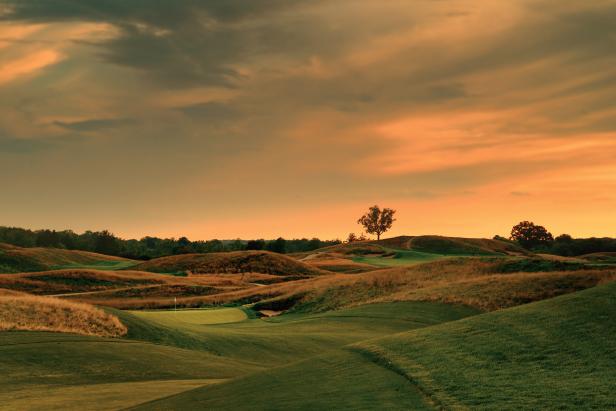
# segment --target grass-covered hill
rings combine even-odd
[[[490,239],[472,238],[450,237],[431,235],[425,235],[421,236],[403,236],[386,239],[376,242],[376,244],[398,249],[406,249],[438,254],[459,255],[470,255],[527,254],[528,252],[514,243],[507,241]]]
[[[143,403],[147,408],[149,401],[201,386],[222,383],[334,351],[346,345],[380,336],[454,320],[476,314],[475,310],[465,307],[428,303],[396,303],[360,307],[352,310],[312,315],[297,315],[266,320],[233,314],[232,310],[241,313],[241,309],[160,311],[150,312],[114,312],[128,328],[128,334],[120,339],[80,337],[68,334],[25,332],[0,333],[0,351],[3,359],[0,377],[0,402],[14,409],[23,409],[32,403],[43,409],[119,409]],[[235,393],[236,400],[250,406],[251,392],[260,388],[256,385],[248,391]],[[179,409],[204,409],[201,405],[195,407],[179,406]],[[278,410],[285,405],[272,403]],[[331,389],[343,389],[344,385],[340,385]],[[376,381],[381,373],[372,375]]]
[[[135,264],[134,261],[118,257],[94,253],[83,251],[36,247],[37,248],[24,248],[6,244],[0,243],[0,273],[12,273],[42,271],[63,268],[79,268],[119,269]]]
[[[199,254],[186,254],[159,258],[144,262],[132,268],[136,270],[164,273],[214,274],[227,273],[258,273],[283,276],[304,277],[324,274],[323,271],[288,256],[266,251],[238,251],[234,252]]]
[[[0,331],[15,330],[35,330],[110,337],[125,335],[127,331],[126,327],[113,315],[87,304],[66,301],[61,299],[31,295],[16,292],[0,290]]]
[[[167,307],[174,306],[176,298],[184,298],[192,296],[203,296],[240,290],[257,286],[253,281],[269,281],[271,276],[265,275],[253,274],[242,277],[241,275],[217,275],[184,277],[136,271],[119,271],[84,269],[65,269],[30,273],[0,274],[0,290],[28,293],[45,296],[53,296],[119,308],[145,308],[150,306]]]
[[[501,309],[573,292],[616,280],[616,267],[598,268],[581,264],[522,257],[498,258],[484,257],[480,258],[450,258],[418,265],[377,270],[362,274],[319,278],[296,284],[276,285],[263,289],[242,291],[235,294],[246,300],[249,292],[260,293],[261,299],[256,306],[261,309],[304,311],[321,311],[380,301],[406,301],[410,300],[452,302],[468,305],[484,310]]]
[[[352,273],[369,271],[367,267],[377,268],[418,264],[452,257],[495,256],[501,257],[530,255],[530,253],[512,242],[502,240],[430,236],[402,236],[376,241],[366,241],[340,244],[319,249],[311,252],[298,254],[294,256],[314,266],[338,272]]]
[[[293,281],[261,285],[243,283],[244,274],[207,274],[184,277],[132,271],[63,270],[43,273],[3,274],[0,279],[19,279],[47,284],[68,283],[75,288],[65,297],[114,306],[114,300],[127,303],[126,307],[143,308],[143,301],[158,301],[158,307],[169,307],[169,297],[150,296],[144,290],[196,284],[217,289],[213,294],[178,294],[180,305],[231,304],[226,308],[132,311],[101,309],[56,298],[27,296],[17,287],[0,293],[9,305],[0,309],[0,319],[12,324],[4,329],[52,330],[57,332],[0,331],[0,355],[2,359],[0,402],[11,409],[27,409],[33,404],[42,409],[221,409],[489,409],[586,408],[604,409],[616,400],[606,381],[614,380],[614,328],[611,319],[616,313],[616,272],[611,268],[590,269],[567,262],[521,257],[456,257],[423,264],[352,274],[324,274]],[[126,329],[115,334],[117,338],[78,336],[91,333],[86,329],[60,327],[98,324],[91,316],[93,311],[118,321]],[[257,310],[271,310],[282,314],[271,318],[258,318]],[[276,277],[270,274],[258,274],[249,281]],[[137,289],[147,294],[136,297]]]
[[[216,385],[206,386],[141,405],[134,409],[153,410],[184,409],[290,409],[351,409],[356,410],[389,409],[517,410],[522,409],[612,409],[616,401],[613,383],[616,379],[614,363],[616,323],[612,320],[616,313],[616,282],[580,292],[514,308],[418,328],[409,325],[409,331],[343,346],[339,349],[282,367],[270,369]],[[429,315],[417,312],[419,321]]]

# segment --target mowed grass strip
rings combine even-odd
[[[282,353],[285,360],[274,368],[211,387],[204,387],[142,405],[136,409],[152,410],[187,409],[233,409],[242,410],[283,409],[288,410],[309,409],[431,409],[429,400],[404,377],[373,362],[356,352],[342,348],[354,339],[359,340],[379,337],[402,330],[416,329],[477,314],[477,310],[468,307],[425,302],[399,302],[386,304],[375,304],[312,315],[299,314],[285,315],[267,320],[255,320],[221,326],[213,326],[217,330],[232,328],[237,332],[244,332],[237,341],[236,350],[254,350],[266,341],[255,337],[268,338],[270,348]],[[285,345],[295,351],[295,362],[289,355],[284,355]],[[316,342],[315,350],[308,356],[306,347]],[[259,360],[263,360],[263,355],[258,355]]]
[[[71,410],[107,411],[122,409],[206,385],[219,383],[226,380],[215,379],[193,380],[162,380],[116,383],[108,383],[57,387],[59,386],[38,386],[0,394],[0,409],[5,411],[36,409],[43,410],[56,410],[60,411]]]
[[[518,410],[523,409],[614,409],[616,405],[616,366],[616,282],[580,292],[420,330],[400,334],[369,343],[361,343],[355,348],[376,357],[413,380],[439,404],[448,409]]]
[[[253,410],[430,410],[434,409],[416,388],[401,376],[362,358],[359,354],[346,351],[338,351],[307,360],[285,367],[266,371],[233,381],[212,386],[199,388],[176,395],[140,405],[130,409],[137,410]]]
[[[224,358],[205,351],[192,350],[140,341],[81,336],[77,335],[41,332],[0,332],[0,357],[2,361],[0,367],[0,386],[3,392],[18,392],[26,389],[49,386],[63,387],[84,385],[161,380],[214,379],[226,379],[233,378],[263,369],[255,362],[244,362],[229,358]],[[126,392],[128,399],[131,391]]]

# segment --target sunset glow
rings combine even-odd
[[[483,237],[507,235],[512,225],[527,218],[548,227],[554,234],[567,233],[576,236],[616,236],[616,1],[573,1],[523,0],[508,2],[457,0],[428,2],[353,0],[319,1],[266,0],[252,3],[171,1],[143,7],[144,2],[85,2],[88,6],[25,0],[0,0],[0,225],[84,231],[106,229],[126,238],[153,235],[196,239],[302,237],[341,238],[360,229],[355,220],[373,203],[397,209],[397,223],[387,236],[425,234]]]

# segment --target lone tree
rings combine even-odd
[[[368,212],[363,215],[357,222],[357,223],[362,225],[367,233],[377,235],[377,240],[380,240],[380,235],[390,229],[395,220],[393,217],[396,211],[392,209],[386,208],[382,210],[376,205],[369,208]]]
[[[554,240],[552,234],[547,231],[545,227],[533,223],[528,221],[523,221],[513,227],[511,233],[511,239],[517,242],[522,246],[530,249],[538,246],[550,244]]]

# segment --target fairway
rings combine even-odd
[[[476,255],[451,253],[445,254],[427,252],[412,250],[390,249],[384,248],[387,252],[387,256],[376,255],[358,256],[352,258],[353,262],[368,264],[379,267],[390,267],[414,265],[448,258],[459,257],[476,257]]]
[[[221,308],[217,309],[194,309],[172,310],[142,311],[127,311],[135,315],[144,319],[166,325],[174,326],[178,326],[178,323],[197,324],[214,324],[233,323],[242,321],[248,318],[246,312],[238,308]]]
[[[136,265],[139,262],[133,261],[98,261],[100,262],[82,264],[78,263],[51,266],[50,268],[51,270],[74,269],[86,269],[107,270],[109,271],[125,269]]]
[[[248,318],[242,309],[234,308],[148,312],[122,312],[115,310],[130,330],[126,339],[113,339],[38,332],[0,332],[0,355],[2,359],[0,381],[3,391],[4,406],[14,409],[36,397],[49,409],[79,408],[86,392],[91,402],[105,395],[115,404],[123,403],[126,407],[200,387],[213,382],[225,384],[221,380],[235,380],[240,377],[260,379],[259,372],[304,361],[304,365],[298,367],[294,377],[323,385],[327,381],[320,378],[320,368],[352,371],[356,382],[347,386],[339,379],[337,390],[344,386],[350,396],[366,391],[357,397],[356,403],[386,401],[391,403],[412,404],[423,401],[414,394],[387,392],[390,383],[403,388],[405,383],[399,376],[391,375],[370,363],[356,364],[349,362],[358,355],[339,351],[345,345],[390,334],[455,320],[476,314],[476,310],[461,306],[420,302],[402,302],[386,304],[375,304],[320,314],[291,314],[265,320]],[[260,383],[236,396],[236,401],[248,404],[251,390],[260,390]],[[306,392],[289,403],[291,407],[313,403]],[[360,384],[366,380],[381,393],[375,397]],[[325,353],[335,355],[332,360],[310,359]],[[166,385],[159,390],[154,389],[154,380]],[[170,380],[183,381],[174,387],[166,386]],[[322,396],[320,401],[328,401],[329,396]],[[155,406],[148,402],[144,409]]]
[[[207,385],[226,381],[219,379],[191,380],[160,380],[137,382],[109,383],[64,387],[48,386],[19,390],[6,393],[0,393],[0,411],[8,411],[19,409],[29,409],[33,403],[40,409],[48,410],[85,409],[92,411],[110,411],[133,406],[159,398],[168,396]]]

